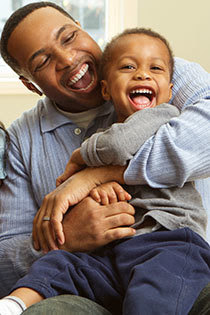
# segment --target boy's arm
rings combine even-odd
[[[135,154],[145,141],[159,129],[161,125],[167,123],[170,119],[179,115],[179,111],[175,106],[168,104],[162,104],[154,108],[146,109],[136,112],[123,123],[118,123],[114,124],[108,129],[106,131],[97,133],[93,135],[82,144],[80,152],[83,159],[88,166],[115,165],[126,165],[127,162],[132,159]]]

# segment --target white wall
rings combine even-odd
[[[25,86],[24,87],[20,80],[19,82],[0,82],[0,119],[5,125],[7,128],[11,123],[12,121],[19,117],[22,113],[22,112],[27,110],[31,108],[36,105],[38,98],[39,100],[39,96],[27,90]]]
[[[175,55],[189,60],[198,62],[210,73],[210,34],[209,36],[210,28],[210,1],[208,0],[152,0],[138,0],[138,26],[149,27],[156,31],[157,31],[167,38],[170,43]]]

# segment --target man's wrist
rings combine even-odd
[[[112,181],[115,181],[121,184],[125,184],[124,177],[124,171],[125,171],[127,166],[114,166],[110,165],[108,166],[104,166],[92,169],[95,171],[96,175],[97,180],[98,178],[98,185],[101,184]]]

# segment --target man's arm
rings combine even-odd
[[[178,59],[176,59],[176,66],[174,76],[174,89],[172,102],[182,109],[181,115],[176,119],[162,126],[154,136],[145,142],[145,143],[130,163],[124,175],[125,182],[132,185],[139,184],[148,184],[153,187],[159,188],[177,185],[181,186],[187,181],[203,177],[208,177],[210,174],[210,154],[209,150],[210,128],[210,75],[197,64]]]

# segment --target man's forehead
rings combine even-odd
[[[28,15],[17,25],[16,29],[27,28],[29,32],[30,31],[34,32],[39,29],[42,29],[43,32],[63,25],[68,23],[69,24],[73,26],[75,23],[71,18],[63,14],[63,13],[56,9],[51,7],[42,7],[35,10]]]

